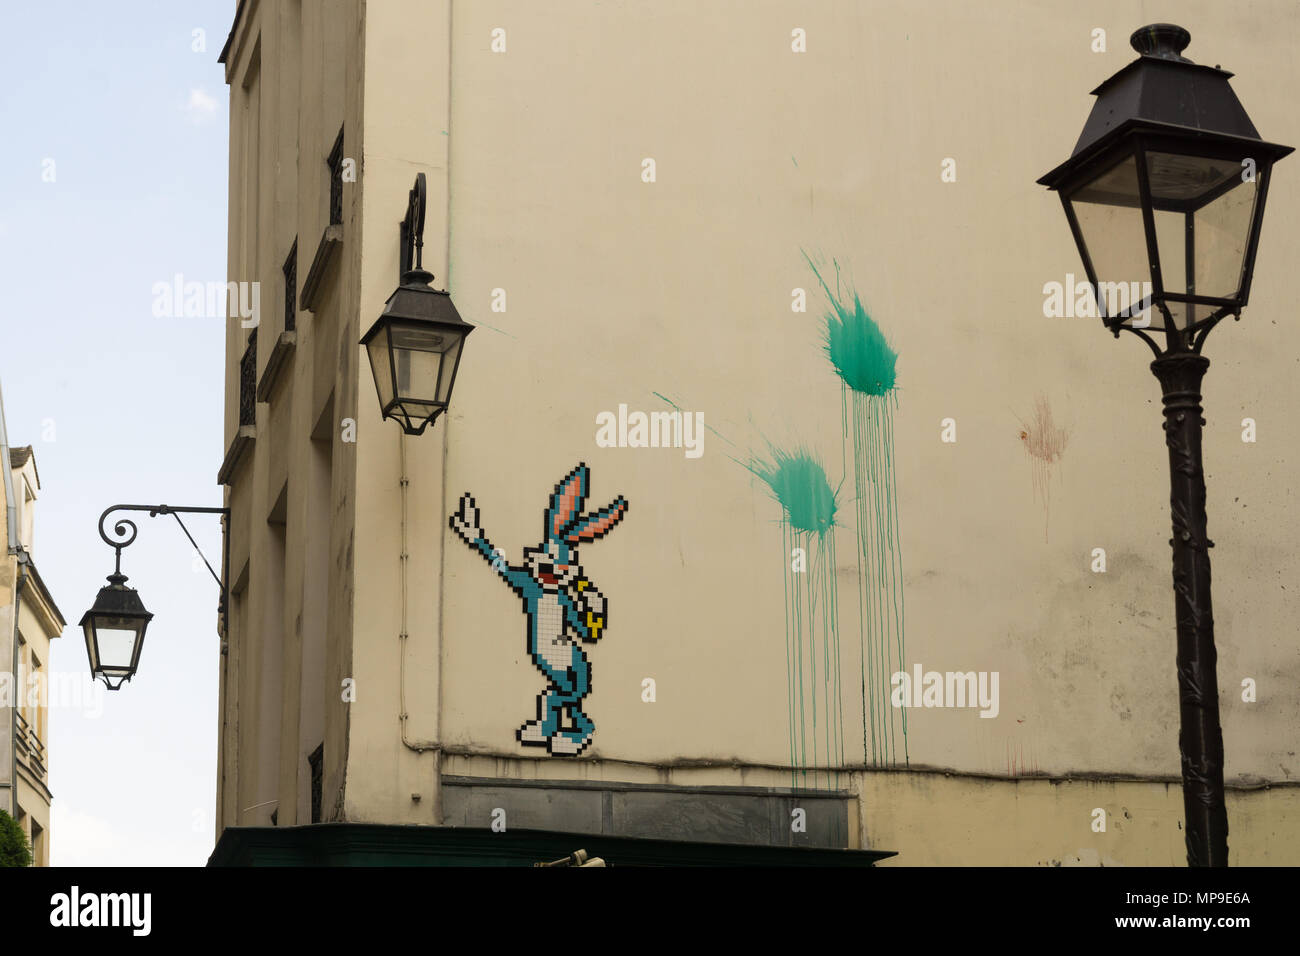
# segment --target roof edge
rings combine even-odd
[[[227,63],[227,59],[243,14],[247,6],[247,0],[239,0],[232,24],[226,40],[220,53],[217,62],[223,65]]]

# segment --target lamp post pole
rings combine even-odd
[[[1207,533],[1206,492],[1202,462],[1202,431],[1201,382],[1210,362],[1205,356],[1188,351],[1169,351],[1150,363],[1162,387],[1165,437],[1169,455],[1171,497],[1173,578],[1177,634],[1177,671],[1180,700],[1180,728],[1179,745],[1183,783],[1186,846],[1189,866],[1228,866],[1228,827],[1224,790],[1224,747],[1220,721],[1211,594],[1210,540]]]

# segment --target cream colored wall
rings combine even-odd
[[[779,764],[787,755],[780,511],[763,486],[731,458],[802,443],[818,452],[836,483],[842,456],[840,388],[821,351],[820,309],[791,314],[792,288],[822,302],[800,249],[836,258],[900,355],[895,447],[906,599],[906,660],[929,669],[999,671],[1002,713],[992,720],[954,709],[908,712],[911,763],[1007,774],[1007,752],[1030,754],[1042,772],[1178,775],[1174,629],[1169,581],[1167,474],[1157,387],[1139,342],[1111,340],[1096,322],[1043,318],[1043,284],[1082,272],[1057,200],[1033,181],[1070,151],[1100,81],[1134,58],[1126,36],[1149,18],[1123,4],[1065,5],[729,2],[546,6],[506,2],[455,5],[450,136],[452,295],[476,331],[467,346],[448,423],[447,490],[474,492],[490,537],[514,559],[535,538],[549,488],[580,459],[592,466],[592,505],[624,493],[632,505],[626,521],[581,557],[613,608],[610,632],[593,650],[595,754],[653,762],[692,757]],[[1206,442],[1228,778],[1286,781],[1299,773],[1292,732],[1300,712],[1292,647],[1297,601],[1285,474],[1300,435],[1288,409],[1297,399],[1286,265],[1298,252],[1296,173],[1284,163],[1278,172],[1246,320],[1217,330],[1209,344]],[[531,712],[541,679],[525,657],[520,603],[462,543],[447,537],[443,733],[447,742],[517,752],[511,733]],[[1192,30],[1191,58],[1241,71],[1233,85],[1267,138],[1299,139],[1289,97],[1299,77],[1284,31],[1254,24],[1297,22],[1294,5],[1185,3],[1166,14]],[[594,415],[605,409],[662,409],[651,392],[668,394],[736,444],[708,435],[704,458],[688,461],[680,451],[594,448]],[[1049,534],[1018,432],[1041,391],[1072,434],[1051,488]],[[841,639],[856,650],[852,514],[839,530]],[[1242,417],[1263,422],[1259,444],[1240,442]],[[1108,29],[1109,53],[1089,52],[1093,27]],[[1240,702],[1242,678],[1259,681],[1260,702]],[[658,703],[640,702],[642,677],[658,680]],[[489,52],[492,28],[507,29],[508,53]],[[807,30],[808,53],[790,53],[792,28]],[[1094,547],[1107,549],[1108,573],[1089,572]],[[940,421],[956,418],[958,442],[940,443]],[[658,183],[640,181],[641,159],[657,159]],[[492,289],[507,289],[509,312],[490,312]],[[957,159],[958,182],[940,182],[943,158]],[[421,506],[454,508],[454,495]]]
[[[445,437],[441,424],[421,437],[404,440],[408,481],[406,645],[403,651],[401,583],[401,438],[395,425],[381,420],[371,371],[360,347],[353,348],[357,463],[355,560],[358,569],[353,617],[353,671],[358,697],[349,707],[351,745],[348,760],[347,818],[428,824],[437,821],[437,757],[427,744],[440,741],[438,642],[444,496],[441,477]],[[408,193],[419,171],[426,174],[428,194],[422,264],[436,275],[434,286],[445,287],[447,179],[448,77],[449,3],[443,2],[372,4],[366,10],[362,202],[362,262],[357,337],[377,318],[398,281],[397,226],[406,211]],[[409,719],[401,723],[403,692]]]
[[[881,865],[1110,866],[1186,866],[1186,849],[1181,825],[1184,814],[1181,788],[1177,784],[1144,782],[1016,780],[978,779],[919,773],[867,773],[860,776],[869,847],[896,850],[900,856]],[[1300,792],[1294,787],[1226,792],[1230,825],[1229,844],[1233,866],[1295,866],[1295,818],[1300,806]],[[1094,832],[1098,809],[1105,811],[1105,832]]]
[[[37,732],[43,744],[48,748],[49,736],[48,707],[49,703],[48,682],[51,671],[51,638],[61,636],[57,630],[51,633],[49,629],[50,622],[46,614],[38,614],[33,605],[40,599],[33,593],[35,589],[25,585],[19,612],[19,631],[26,644],[25,652],[27,659],[23,666],[24,674],[29,678],[35,670],[35,660],[40,662],[39,671],[44,675],[43,680],[47,682],[40,693],[41,703],[39,707],[27,706],[23,716]]]

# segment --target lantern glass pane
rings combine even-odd
[[[393,388],[392,375],[390,369],[388,349],[388,329],[382,329],[379,333],[373,336],[367,344],[367,349],[378,394],[381,408],[387,407],[393,397]]]
[[[118,619],[109,619],[97,623],[95,628],[99,667],[109,671],[126,671],[130,669],[137,639],[137,632],[130,622]]]
[[[1244,169],[1238,161],[1150,151],[1147,155],[1148,180],[1153,204],[1156,208],[1178,205],[1197,207],[1216,191],[1232,180],[1240,181]]]
[[[1258,176],[1245,177],[1243,165],[1234,160],[1156,152],[1147,153],[1148,173],[1164,292],[1230,299],[1239,295],[1256,200]],[[1185,328],[1207,318],[1220,307],[1212,304],[1186,303],[1167,300],[1165,304],[1177,328]]]
[[[1194,278],[1197,294],[1222,298],[1234,298],[1240,290],[1258,190],[1256,178],[1249,182],[1241,182],[1239,171],[1235,182],[1229,189],[1201,207],[1193,215]]]
[[[1188,213],[1154,208],[1153,213],[1163,290],[1167,293],[1190,294],[1194,291],[1189,283],[1186,258],[1187,248],[1186,233],[1188,226]],[[1165,305],[1176,328],[1185,328],[1192,319],[1196,306],[1181,302],[1166,300]],[[1162,324],[1163,317],[1158,309],[1152,312],[1159,320],[1156,325]]]
[[[430,399],[436,396],[440,369],[443,362],[443,352],[446,348],[450,337],[438,327],[419,325],[395,325],[390,331],[396,380],[395,387],[398,399]]]
[[[452,342],[445,351],[440,372],[436,397],[440,403],[447,404],[460,353],[464,340],[464,334],[454,334],[447,336]]]
[[[1092,263],[1097,284],[1098,308],[1107,316],[1122,315],[1138,307],[1152,292],[1150,266],[1135,159],[1132,155],[1075,190],[1069,198],[1088,255]],[[1152,310],[1149,316],[1139,319],[1139,326],[1149,317],[1151,328],[1159,328],[1162,320],[1157,310]]]

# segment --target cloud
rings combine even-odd
[[[208,94],[202,88],[192,88],[190,92],[188,101],[185,107],[185,111],[190,118],[192,122],[199,123],[205,122],[210,119],[217,113],[218,103],[216,99]]]

